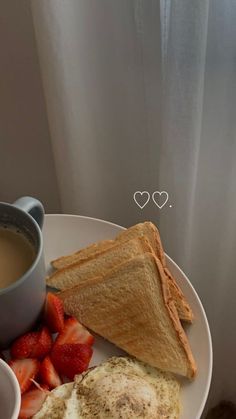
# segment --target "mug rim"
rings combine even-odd
[[[4,202],[0,202],[0,208],[3,204],[3,206],[14,208],[15,210],[25,214],[25,215],[29,217],[30,220],[33,224],[39,236],[39,247],[37,251],[37,255],[32,264],[23,275],[18,278],[17,280],[7,287],[0,289],[0,296],[12,291],[13,290],[22,284],[35,268],[41,257],[43,246],[42,232],[38,224],[34,218],[27,212],[19,208],[13,204],[9,204]]]

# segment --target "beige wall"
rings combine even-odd
[[[44,203],[47,212],[58,212],[60,208],[59,197],[50,141],[50,135],[49,131],[38,60],[29,0],[3,0],[1,4],[0,43],[0,201],[12,202],[21,195],[31,195],[36,197]]]

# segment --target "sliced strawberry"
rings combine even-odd
[[[59,333],[55,341],[55,345],[59,344],[72,343],[79,343],[83,344],[92,345],[94,342],[94,338],[84,326],[79,323],[77,319],[73,317],[69,317],[69,318],[65,320],[65,323],[63,331]]]
[[[91,358],[93,353],[93,351],[90,345],[84,344],[73,343],[70,344],[55,345],[52,350],[51,354],[51,358],[54,366],[59,373],[66,376],[73,381],[75,375],[87,370]]]
[[[30,390],[22,395],[21,402],[21,406],[19,416],[20,419],[26,419],[30,418],[37,413],[40,409],[48,394],[48,391],[44,391],[43,389],[36,388],[31,390]]]
[[[21,392],[22,393],[23,393],[28,390],[32,383],[31,379],[35,378],[38,372],[40,367],[40,363],[39,361],[35,359],[28,358],[26,359],[22,359],[10,360],[9,363],[10,366],[14,372],[18,380],[20,386]]]
[[[64,327],[64,313],[63,304],[61,300],[54,294],[50,292],[47,293],[47,294],[44,311],[44,319],[46,324],[50,330],[53,333],[62,331]]]
[[[50,390],[62,384],[60,377],[55,369],[49,356],[46,356],[41,364],[39,374],[42,383],[43,383],[49,386]]]
[[[52,337],[48,329],[44,326],[38,333],[38,340],[36,345],[32,348],[31,355],[32,358],[37,358],[39,359],[45,357],[50,351],[52,347],[53,341]]]
[[[21,336],[14,341],[11,347],[10,352],[12,357],[18,359],[28,358],[33,357],[31,354],[37,344],[39,336],[38,332],[30,332]]]

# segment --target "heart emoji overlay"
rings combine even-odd
[[[165,191],[154,191],[152,195],[152,199],[155,204],[159,209],[163,208],[168,201],[169,197],[168,193]]]
[[[136,191],[133,196],[135,203],[142,209],[146,206],[150,199],[150,193],[147,191]]]

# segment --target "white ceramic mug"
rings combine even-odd
[[[15,375],[11,368],[10,368],[6,362],[0,359],[0,417],[6,419],[17,419],[20,410],[21,398],[21,394],[19,385]]]
[[[41,228],[43,223],[44,214],[44,210],[40,201],[30,197],[22,197],[13,204],[4,203],[0,203],[0,223],[13,225],[27,234],[36,251],[36,256],[32,264],[29,268],[22,276],[9,286],[0,290],[0,349],[5,349],[17,337],[23,333],[31,329],[38,318],[42,309],[44,303],[46,291],[45,278],[45,269]]]

